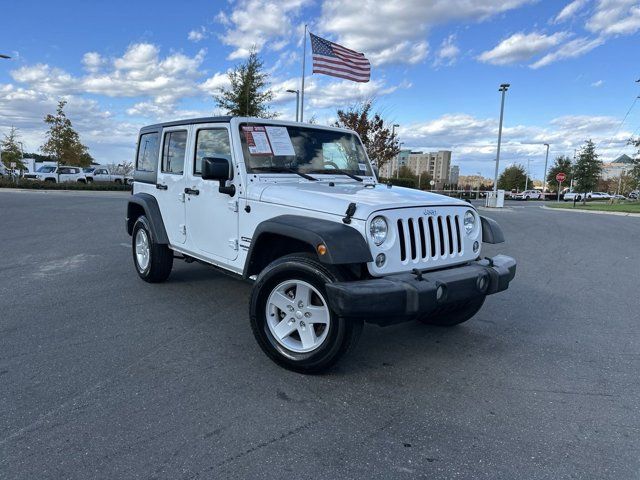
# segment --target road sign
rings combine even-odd
[[[430,184],[431,186],[435,185],[435,181],[434,180],[430,180]]]
[[[566,179],[566,175],[564,173],[560,172],[555,177],[558,182],[561,183]]]
[[[16,168],[17,165],[16,162],[10,162],[10,168]]]

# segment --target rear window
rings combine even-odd
[[[153,172],[156,170],[158,157],[158,150],[159,136],[157,132],[143,134],[141,135],[138,147],[138,152],[136,162],[136,170],[143,171]]]

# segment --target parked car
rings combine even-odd
[[[138,277],[147,282],[162,282],[169,278],[175,258],[206,263],[253,283],[249,305],[251,326],[256,340],[267,356],[282,366],[306,373],[326,369],[355,345],[365,320],[382,326],[413,319],[432,325],[451,326],[467,321],[479,311],[487,296],[507,289],[516,272],[516,260],[503,255],[483,258],[481,244],[505,241],[497,222],[481,216],[470,203],[443,195],[379,183],[358,134],[348,129],[256,118],[214,117],[157,124],[140,129],[132,195],[128,199],[126,229],[131,238],[133,264]],[[226,294],[223,290],[207,292],[212,302]]]
[[[607,200],[611,199],[611,195],[605,192],[588,192],[587,195],[587,200]]]
[[[538,200],[542,198],[543,197],[542,193],[538,190],[525,190],[525,191],[517,193],[513,195],[512,196],[513,199],[518,200],[528,200],[533,199]]]
[[[640,190],[634,190],[629,193],[628,198],[631,199],[636,200],[640,199]]]
[[[87,181],[88,183],[95,182],[112,182],[117,184],[121,184],[125,183],[125,179],[124,175],[113,174],[110,170],[104,167],[97,166],[99,167],[89,167],[84,169]]]
[[[36,172],[24,175],[24,179],[56,183],[75,182],[86,183],[86,177],[81,167],[69,166],[59,166],[45,165],[38,168]]]

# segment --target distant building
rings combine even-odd
[[[613,179],[618,178],[622,175],[627,174],[633,167],[633,161],[628,155],[624,154],[617,158],[612,162],[603,164],[603,170],[602,168],[601,178],[604,180],[609,180]]]
[[[380,170],[380,176],[384,178],[389,178],[396,175],[396,171],[399,167],[406,166],[409,155],[412,151],[409,149],[402,149],[398,155],[393,159],[387,162]]]
[[[450,170],[449,181],[448,183],[452,185],[458,185],[459,181],[459,166],[457,165],[452,165]]]
[[[429,174],[436,183],[434,188],[439,189],[443,188],[444,184],[450,183],[449,179],[451,156],[451,151],[446,151],[442,150],[437,152],[412,152],[409,154],[406,166],[416,175],[420,175]]]

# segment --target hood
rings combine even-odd
[[[366,186],[361,183],[350,183],[334,182],[334,186],[330,186],[329,182],[320,181],[316,182],[299,182],[269,184],[263,188],[259,197],[260,201],[338,215],[344,215],[348,206],[352,202],[356,203],[356,211],[353,217],[359,219],[364,220],[375,211],[387,209],[426,206],[461,205],[470,206],[467,202],[443,195],[407,188],[394,186],[390,188],[386,185],[379,184]]]

